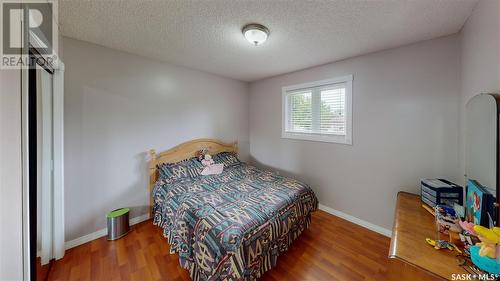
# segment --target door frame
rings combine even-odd
[[[30,104],[30,71],[34,71],[24,67],[21,71],[21,130],[22,196],[23,260],[23,280],[32,280],[31,276],[36,276],[36,267],[35,263],[37,254],[36,239],[36,200],[31,200],[36,197],[36,187],[34,190],[35,196],[30,195],[33,191],[32,186],[30,189],[30,181],[33,181],[33,171],[36,179],[36,167],[30,167],[30,148],[30,141],[36,140],[36,133],[34,136],[30,135],[30,114],[33,114]],[[59,259],[63,257],[65,252],[64,217],[64,63],[59,59],[53,70],[53,157],[53,177],[52,218],[52,233],[53,245],[52,251],[54,259]],[[35,115],[36,117],[36,103],[35,105]]]

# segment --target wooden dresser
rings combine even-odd
[[[389,267],[388,272],[389,280],[418,280],[422,281],[431,280],[451,280],[453,274],[464,274],[468,273],[464,269],[457,265],[456,257],[456,253],[448,250],[436,250],[425,242],[425,238],[435,239],[436,235],[435,219],[431,214],[421,207],[420,196],[405,192],[399,192],[397,198],[397,203],[395,213],[394,223],[389,254]]]

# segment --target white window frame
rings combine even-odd
[[[352,89],[353,75],[348,75],[344,76],[329,79],[311,82],[288,86],[282,88],[282,138],[303,140],[325,142],[352,145]],[[326,134],[306,132],[304,133],[286,131],[289,118],[289,106],[287,96],[302,89],[322,87],[326,87],[337,83],[345,83],[346,85],[345,95],[346,133],[345,135]]]

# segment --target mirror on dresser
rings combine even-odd
[[[470,99],[466,105],[465,128],[465,175],[467,180],[473,180],[477,182],[495,197],[493,205],[496,214],[492,215],[494,224],[499,225],[499,214],[498,210],[499,194],[499,139],[499,117],[500,95],[496,94],[479,94]]]

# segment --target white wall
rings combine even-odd
[[[132,207],[131,218],[147,213],[149,200],[149,183],[146,152],[152,148],[162,151],[191,139],[203,137],[216,138],[228,141],[239,141],[243,159],[248,153],[248,85],[242,82],[151,60],[76,40],[64,38],[65,86],[65,189],[66,242],[106,227],[105,214],[109,211],[123,206]]]
[[[419,192],[418,182],[421,177],[444,177],[462,183],[464,169],[463,112],[466,101],[479,92],[500,92],[500,11],[500,1],[481,0],[459,36],[452,36],[353,58],[259,81],[250,84],[249,110],[247,106],[246,84],[197,71],[157,62],[67,38],[59,42],[65,46],[64,60],[66,64],[66,240],[70,240],[105,227],[104,213],[112,209],[123,206],[133,206],[132,218],[147,212],[147,180],[145,151],[152,147],[162,150],[195,137],[216,137],[231,141],[238,138],[245,156],[249,148],[252,161],[297,177],[309,183],[316,192],[322,204],[386,228],[391,228],[396,193],[400,190]],[[281,87],[338,76],[354,73],[354,123],[353,146],[281,139]],[[224,104],[224,110],[214,110]]]
[[[459,179],[458,158],[458,124],[460,91],[459,86],[459,39],[456,35],[357,57],[259,81],[250,84],[250,154],[253,161],[264,166],[278,169],[287,174],[293,175],[309,184],[316,193],[321,204],[387,229],[391,229],[396,195],[399,189],[419,193],[419,179],[423,177],[443,177],[453,180]],[[281,139],[281,88],[284,86],[353,74],[353,146],[297,140]]]
[[[0,156],[0,224],[1,228],[0,235],[0,280],[21,280],[23,277],[22,224],[22,185],[21,162],[21,75],[20,70],[0,70]]]
[[[500,1],[494,0],[480,0],[461,31],[461,119],[461,136],[460,171],[462,175],[465,171],[465,159],[464,155],[465,151],[465,105],[470,98],[481,93],[500,93]]]

